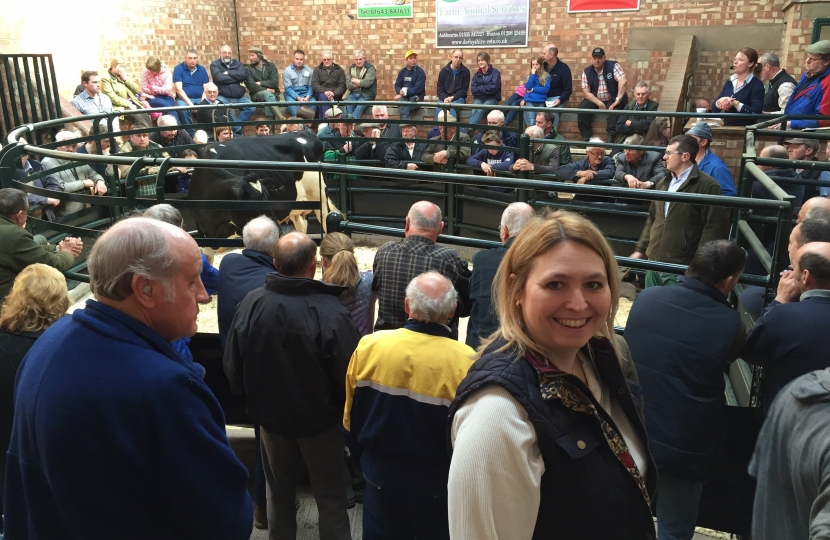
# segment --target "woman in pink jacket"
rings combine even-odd
[[[168,107],[175,107],[174,90],[172,75],[165,64],[158,57],[152,56],[148,58],[141,76],[140,84],[142,92],[148,95],[147,101],[153,108]]]

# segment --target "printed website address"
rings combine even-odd
[[[451,45],[462,46],[487,45],[492,45],[507,44],[507,39],[468,39],[466,40],[455,40],[451,41]]]

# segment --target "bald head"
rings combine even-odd
[[[789,155],[787,150],[784,146],[778,145],[771,145],[763,148],[760,153],[760,157],[764,158],[783,159],[789,159]],[[763,170],[768,170],[776,167],[774,166],[764,165],[759,165],[759,168]]]
[[[500,230],[500,236],[504,244],[508,239],[517,235],[527,222],[536,215],[535,210],[529,204],[522,202],[516,202],[508,205],[503,214],[501,219]]]
[[[451,282],[444,276],[436,272],[427,272],[414,278],[407,287],[404,308],[409,317],[420,321],[444,324],[453,316],[456,308],[457,294]]]
[[[808,219],[821,219],[830,220],[830,198],[824,197],[813,197],[804,202],[797,216],[797,222],[800,223]]]
[[[796,259],[793,264],[797,287],[802,294],[807,291],[817,289],[830,289],[830,242],[811,242],[803,245],[796,254]]]
[[[276,244],[274,256],[274,266],[279,273],[289,277],[313,278],[316,267],[316,245],[313,240],[304,233],[296,232],[291,232],[280,238]]]
[[[159,127],[178,126],[178,122],[176,118],[171,115],[167,114],[162,116],[158,119],[157,123]]]
[[[412,235],[423,236],[435,241],[443,229],[442,213],[438,206],[428,201],[419,201],[412,206],[406,218],[405,234],[406,238]]]

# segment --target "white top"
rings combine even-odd
[[[530,540],[534,532],[541,496],[541,478],[545,470],[535,431],[526,411],[503,387],[494,384],[486,386],[472,394],[454,416],[451,435],[454,448],[448,482],[448,504],[451,540]],[[591,362],[580,358],[591,392],[619,429],[642,476],[648,474],[645,448],[615,397],[609,392],[606,384],[598,380]]]
[[[692,165],[679,175],[672,174],[672,179],[668,188],[668,192],[677,192],[679,188],[688,178],[693,168]],[[664,204],[664,217],[666,217],[668,212],[670,202],[666,201]]]

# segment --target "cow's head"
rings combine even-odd
[[[250,173],[235,183],[231,189],[233,199],[238,200],[268,200],[268,190],[259,180],[254,173]]]

